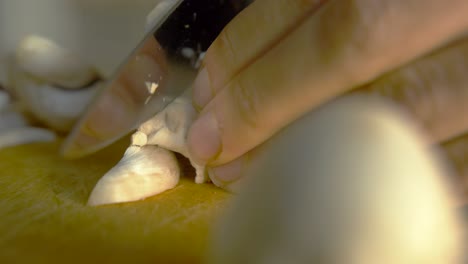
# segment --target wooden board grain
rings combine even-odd
[[[190,170],[175,189],[139,202],[93,208],[85,205],[87,198],[98,179],[120,159],[127,142],[121,142],[92,156],[77,161],[67,161],[58,156],[59,142],[48,144],[33,144],[11,148],[0,151],[0,263],[199,263],[208,243],[210,228],[226,204],[230,195],[210,184],[195,185]]]

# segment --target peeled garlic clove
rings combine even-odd
[[[176,186],[179,180],[180,172],[179,166],[175,156],[173,153],[157,146],[130,146],[121,161],[101,178],[93,190],[88,201],[88,205],[94,206],[108,204],[136,201],[149,197],[173,188]]]
[[[70,130],[76,121],[84,111],[96,93],[98,88],[101,83],[96,83],[89,87],[78,90],[68,90],[62,89],[46,84],[40,84],[29,78],[21,73],[17,72],[15,76],[14,89],[14,93],[18,99],[18,103],[22,105],[25,110],[37,119],[55,130],[66,132]]]
[[[88,105],[102,83],[93,67],[85,63],[65,49],[46,39],[36,36],[28,36],[18,45],[15,59],[10,66],[10,82],[9,89],[15,97],[17,102],[26,112],[52,129],[67,133]]]
[[[188,89],[184,94],[177,98],[161,112],[143,124],[138,129],[138,131],[147,135],[147,145],[157,145],[164,148],[181,154],[189,159],[196,172],[195,183],[202,183],[208,181],[208,179],[204,164],[197,164],[190,156],[187,146],[187,133],[191,125],[197,116],[197,113],[193,106],[191,98],[191,89]]]
[[[0,149],[8,147],[30,143],[41,142],[49,142],[53,141],[57,138],[54,133],[48,130],[40,128],[28,127],[14,127],[16,128],[6,129],[0,132]]]
[[[267,142],[260,156],[246,174],[244,184],[232,207],[223,217],[223,221],[216,230],[211,250],[211,263],[341,263],[357,264],[386,263],[411,264],[415,263],[436,264],[459,263],[461,251],[463,233],[446,177],[450,172],[437,154],[429,145],[424,135],[414,126],[414,122],[405,118],[393,108],[384,103],[360,97],[352,97],[339,100],[309,114],[293,123]]]
[[[43,82],[49,83],[67,89],[75,89],[83,87],[100,78],[96,70],[89,64],[83,61],[80,57],[61,47],[48,39],[33,35],[25,38],[19,43],[16,53],[15,62],[20,70],[38,79]]]

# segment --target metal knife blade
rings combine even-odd
[[[161,111],[186,89],[190,86],[196,76],[201,59],[204,53],[226,25],[244,8],[252,1],[220,0],[165,0],[158,5],[153,23],[153,27],[149,32],[119,67],[110,80],[104,85],[88,108],[86,112],[73,129],[63,144],[61,151],[62,155],[69,158],[77,158],[92,153],[109,145],[138,127],[143,122]]]

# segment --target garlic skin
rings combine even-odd
[[[88,205],[95,206],[109,204],[135,201],[143,199],[173,188],[178,184],[180,173],[180,169],[174,153],[156,146],[130,146],[119,163],[108,172],[98,181],[89,198]]]
[[[18,45],[15,57],[10,68],[10,83],[8,87],[17,100],[19,105],[30,115],[48,127],[61,132],[68,132],[86,108],[102,83],[99,76],[94,68],[84,62],[77,56],[49,40],[36,36],[28,36]]]
[[[258,160],[247,170],[241,191],[215,230],[208,263],[333,263],[364,264],[387,263],[410,264],[418,263],[433,264],[461,263],[463,230],[445,177],[451,172],[425,137],[414,124],[393,107],[383,102],[357,96],[338,100],[306,115],[279,133],[266,144]]]

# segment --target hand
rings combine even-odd
[[[220,35],[207,52],[203,67],[194,84],[194,104],[200,111],[200,116],[191,127],[188,138],[189,147],[193,155],[210,166],[209,174],[215,184],[229,189],[242,175],[242,171],[255,157],[255,153],[259,146],[280,130],[304,114],[337,97],[352,91],[366,91],[385,95],[400,103],[427,129],[434,142],[441,143],[448,149],[456,149],[456,159],[464,161],[466,153],[455,146],[468,145],[468,136],[462,136],[468,129],[468,74],[468,38],[463,38],[463,34],[468,30],[468,2],[461,0],[446,1],[438,0],[381,1],[373,0],[315,0],[302,1],[278,0],[273,3],[267,0],[257,0],[233,20]],[[455,161],[461,173],[468,172],[465,163]]]

